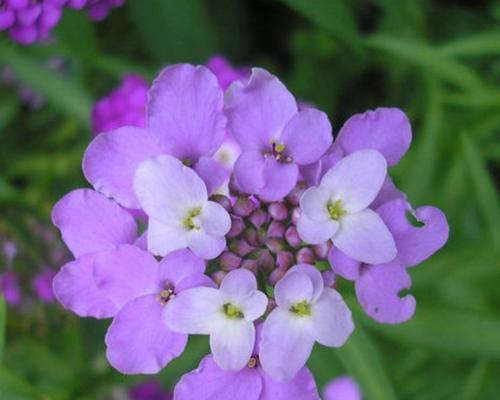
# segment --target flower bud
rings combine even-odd
[[[211,200],[221,205],[226,211],[231,212],[232,207],[231,200],[226,196],[219,194],[215,194],[211,196]]]
[[[257,274],[258,266],[258,260],[246,259],[241,264],[240,268],[249,270],[256,275]]]
[[[232,217],[232,223],[229,231],[226,236],[229,238],[234,238],[240,235],[243,231],[245,227],[244,223],[241,219]]]
[[[243,237],[250,245],[255,246],[255,247],[259,245],[257,237],[257,232],[256,230],[251,228],[246,228],[243,233]]]
[[[299,206],[300,200],[300,199],[302,195],[306,189],[306,183],[302,181],[295,186],[295,187],[286,198],[293,206]]]
[[[266,240],[265,244],[268,249],[273,253],[277,253],[279,251],[284,250],[285,246],[285,244],[284,240],[277,238],[273,238],[271,237]]]
[[[323,278],[325,287],[332,287],[332,288],[336,286],[336,280],[335,273],[331,270],[326,270],[322,272],[322,274]]]
[[[233,207],[233,213],[236,215],[244,217],[248,216],[254,211],[255,207],[255,205],[253,201],[248,197],[239,197]]]
[[[227,272],[222,270],[218,270],[211,274],[211,277],[215,282],[219,287],[221,283],[225,276],[226,276]]]
[[[268,221],[269,217],[269,216],[265,211],[261,209],[258,209],[253,212],[249,218],[250,222],[258,229]]]
[[[277,253],[276,260],[276,264],[278,268],[289,269],[294,263],[295,259],[294,254],[288,251],[280,251]]]
[[[292,218],[291,216],[292,223],[293,225],[297,225],[301,212],[300,208],[295,208],[292,212]]]
[[[284,268],[275,268],[271,273],[269,277],[269,283],[274,286],[280,280],[281,280],[286,273],[288,271]]]
[[[273,220],[275,221],[272,221],[268,228],[267,233],[267,237],[272,238],[283,238],[284,236],[285,229],[284,225],[280,222]]]
[[[275,261],[273,257],[269,251],[267,250],[262,250],[259,255],[258,260],[257,258],[258,266],[260,269],[269,271],[275,267]]]
[[[274,202],[276,203],[271,203],[268,208],[268,211],[271,217],[272,218],[277,221],[283,221],[287,219],[288,215],[288,210],[285,204],[280,202]]]
[[[241,258],[236,255],[236,254],[226,251],[220,256],[220,266],[223,270],[228,271],[235,269],[241,264]]]
[[[285,238],[287,242],[290,246],[294,248],[298,248],[301,245],[302,241],[295,226],[291,226],[286,230],[285,234]]]
[[[298,251],[296,255],[297,263],[302,264],[302,263],[314,265],[316,258],[313,251],[308,247],[303,247]]]
[[[313,251],[316,256],[319,260],[325,260],[328,258],[328,254],[332,246],[331,242],[327,240],[327,242],[317,245],[313,246]]]
[[[240,240],[237,240],[232,243],[231,250],[239,256],[244,257],[256,249],[247,242],[247,241],[243,239],[238,239]]]

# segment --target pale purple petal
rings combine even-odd
[[[227,211],[219,204],[215,202],[207,201],[203,206],[199,219],[202,229],[208,234],[214,236],[223,236],[228,233],[231,226],[231,219]]]
[[[217,326],[215,330],[210,333],[210,348],[215,361],[223,370],[238,371],[245,367],[251,356],[255,341],[255,328],[253,323],[240,319],[232,320],[225,318]]]
[[[54,207],[52,213],[53,224],[59,228],[64,241],[75,257],[94,252],[111,248],[118,244],[133,243],[136,239],[136,232],[137,228],[133,217],[116,203],[91,189],[77,189],[64,196]]]
[[[63,307],[72,311],[76,314],[83,317],[108,318],[114,316],[118,310],[117,306],[109,299],[105,292],[99,290],[95,283],[93,276],[93,265],[96,254],[88,254],[64,265],[55,277],[53,281],[53,288],[54,294]]]
[[[149,133],[141,128],[128,126],[98,135],[89,145],[84,155],[83,162],[83,171],[86,178],[96,190],[114,199],[125,207],[136,209],[141,208],[133,188],[133,181],[135,171],[141,162],[150,157],[159,154],[160,150]]]
[[[140,164],[136,171],[134,181],[134,189],[141,205],[145,212],[151,217],[165,223],[169,223],[176,220],[185,218],[185,213],[191,208],[200,207],[208,198],[206,187],[202,179],[190,168],[184,165],[177,159],[168,155],[161,155],[156,157],[146,160]]]
[[[312,301],[314,293],[314,285],[308,274],[299,270],[287,272],[285,276],[276,283],[274,294],[277,305],[285,310],[289,310],[290,306],[304,301],[308,303]]]
[[[393,181],[389,175],[387,175],[381,188],[379,193],[370,206],[373,209],[377,209],[382,205],[388,202],[393,200],[398,199],[406,200],[407,197],[405,193],[400,191],[395,185]]]
[[[366,313],[378,322],[394,324],[404,322],[408,320],[413,316],[416,306],[416,300],[412,295],[408,294],[402,297],[399,296],[399,292],[403,290],[411,288],[411,280],[407,271],[397,262],[392,262],[387,264],[366,266],[363,270],[361,275],[355,284],[356,293],[359,301]]]
[[[354,379],[348,376],[342,376],[335,379],[328,383],[324,391],[324,400],[362,400],[362,396],[361,391],[358,385],[354,380]]]
[[[165,306],[163,315],[164,321],[171,330],[182,333],[195,334],[210,334],[223,319],[222,300],[218,290],[214,288],[204,287],[198,287],[185,290],[180,293]]]
[[[330,250],[328,255],[328,259],[333,271],[337,274],[341,276],[345,279],[354,280],[358,278],[360,274],[361,263],[358,261],[351,258],[346,255],[341,251],[334,246]]]
[[[243,312],[245,320],[249,322],[253,322],[262,316],[265,312],[267,308],[268,302],[268,297],[263,292],[255,290],[251,295],[237,303],[241,308]]]
[[[220,255],[226,246],[226,240],[224,236],[212,236],[203,232],[199,231],[192,231],[187,238],[188,247],[192,250],[194,254],[201,258],[209,260],[213,259]]]
[[[95,258],[94,263],[94,277],[95,283],[99,289],[105,293],[115,304],[119,309],[127,303],[135,298],[150,294],[158,294],[161,289],[158,279],[158,263],[154,257],[149,253],[134,246],[126,245],[122,245],[114,249],[98,253]]]
[[[200,363],[199,368],[184,375],[176,385],[174,391],[174,398],[177,400],[250,400],[262,400],[261,394],[262,388],[262,379],[257,369],[244,368],[240,371],[235,372],[222,370],[215,362],[212,355],[207,355]]]
[[[198,161],[193,167],[196,172],[204,182],[207,188],[208,194],[210,195],[217,191],[225,182],[229,181],[229,171],[217,161],[211,158],[203,156]]]
[[[420,207],[413,211],[411,209],[407,202],[403,200],[394,200],[384,205],[377,210],[380,215],[393,235],[398,251],[398,258],[404,266],[415,266],[431,256],[445,244],[448,238],[449,232],[449,227],[446,217],[442,211],[437,208],[429,206]],[[424,225],[420,227],[413,226],[408,219],[407,212],[413,212],[415,218]]]
[[[184,227],[180,226],[171,226],[150,218],[149,221],[147,233],[147,248],[153,255],[160,256],[164,256],[173,251],[186,248],[188,244]]]
[[[277,139],[285,125],[297,111],[297,106],[294,98],[279,79],[262,69],[254,68],[247,84],[240,82],[233,83],[226,92],[225,100],[226,114],[228,118],[228,128],[240,145],[243,150],[255,150],[270,149],[271,139]]]
[[[124,306],[114,319],[107,333],[105,340],[107,347],[107,358],[113,367],[124,374],[155,374],[165,367],[171,360],[177,357],[183,352],[187,342],[187,335],[173,332],[167,329],[162,319],[163,307],[153,294],[137,298]]]
[[[325,174],[321,181],[321,187],[327,189],[333,194],[335,199],[340,199],[345,210],[351,213],[363,210],[370,205],[380,190],[385,179],[387,171],[386,170],[387,165],[383,156],[378,152],[374,150],[362,150],[345,157],[341,160],[331,169]]]
[[[366,263],[373,264],[378,264],[391,261],[396,257],[397,252],[393,237],[391,233],[378,214],[370,209],[366,209],[358,213],[347,215],[342,218],[339,229],[332,239],[334,245],[352,259]]]
[[[311,335],[321,344],[331,347],[340,347],[344,345],[354,329],[351,312],[338,292],[330,288],[325,288],[319,298],[311,307],[311,318],[312,322],[311,331]]]
[[[277,161],[272,157],[266,157],[263,172],[264,185],[260,189],[258,193],[259,197],[266,201],[279,201],[286,197],[296,185],[299,173],[297,165],[292,163],[281,163]]]
[[[309,244],[319,244],[323,243],[332,238],[339,228],[339,224],[337,221],[330,219],[323,222],[313,221],[303,214],[302,214],[299,219],[297,226],[298,231],[300,238],[304,241]]]
[[[304,165],[312,163],[318,160],[328,149],[333,141],[332,128],[326,114],[318,110],[312,108],[308,108],[296,114],[289,120],[284,129],[279,140],[286,146],[285,152],[292,157],[293,162],[300,165]]]
[[[412,138],[411,126],[407,117],[402,110],[395,108],[379,108],[374,111],[368,111],[362,114],[357,114],[350,118],[344,125],[340,131],[336,141],[344,150],[348,154],[363,149],[375,149],[382,153],[386,159],[389,166],[396,165],[409,148]]]
[[[315,185],[319,185],[320,181],[326,172],[329,170],[341,160],[344,156],[342,149],[334,143],[327,151],[325,155],[318,161],[314,163],[302,166],[301,166],[300,170],[303,177],[306,182],[311,186]]]
[[[149,100],[147,108],[150,129],[157,139],[160,147],[165,152],[183,160],[188,160],[192,163],[196,162],[201,156],[212,156],[220,146],[225,136],[226,119],[223,113],[223,93],[214,74],[205,67],[186,64],[177,64],[164,69],[155,80],[149,93]]]
[[[189,279],[190,277],[203,275],[206,267],[204,260],[196,256],[190,251],[190,250],[184,249],[171,252],[163,258],[159,265],[158,274],[158,280],[163,283],[167,282],[173,284],[176,291],[179,291],[179,285],[182,285],[182,281]]]
[[[302,317],[295,316],[287,310],[277,308],[273,310],[264,323],[259,355],[264,371],[274,379],[281,382],[289,381],[295,377],[298,372],[302,369],[307,361],[314,345],[314,338],[308,333],[309,325],[298,323],[297,319]]]
[[[327,189],[319,187],[311,187],[304,192],[300,199],[300,206],[302,211],[310,220],[317,221],[326,221],[331,219],[328,210],[327,206],[330,199],[331,193]]]
[[[233,300],[235,301],[243,299],[253,293],[257,288],[256,276],[249,271],[244,269],[237,269],[227,274],[223,280],[220,287],[220,294],[224,300]]]
[[[234,178],[236,179],[238,187],[244,192],[252,194],[257,193],[263,187],[265,182],[263,173],[265,165],[265,159],[260,151],[250,151],[246,152],[243,152],[237,160],[234,167]]]
[[[315,302],[321,294],[324,287],[324,283],[323,278],[321,274],[318,269],[311,265],[307,264],[298,264],[289,269],[289,273],[295,272],[306,273],[310,280],[313,286],[313,293],[311,298],[311,302]]]
[[[290,400],[294,399],[301,400],[320,400],[320,399],[313,375],[307,367],[303,367],[295,376],[293,379],[287,382],[279,382],[273,379],[263,371],[261,373],[263,385],[263,388],[261,396],[258,400]]]

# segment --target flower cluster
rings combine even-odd
[[[64,8],[67,7],[78,10],[82,9],[86,9],[90,18],[96,21],[104,19],[112,8],[121,6],[125,0],[13,0],[0,0],[0,31],[8,30],[10,37],[14,40],[25,45],[44,40],[47,38],[52,29],[56,26],[60,19]]]
[[[54,293],[63,306],[84,317],[113,318],[105,338],[109,363],[124,374],[156,373],[184,351],[189,335],[208,335],[211,351],[196,370],[183,376],[173,392],[176,399],[320,399],[313,378],[305,365],[315,343],[338,348],[347,341],[354,328],[351,313],[334,284],[338,277],[354,280],[358,299],[367,313],[380,322],[397,323],[410,319],[416,307],[413,296],[398,297],[400,290],[411,286],[407,268],[417,265],[445,244],[449,230],[443,213],[434,207],[412,208],[387,175],[387,167],[396,164],[410,146],[411,132],[407,117],[398,109],[384,108],[351,117],[334,141],[328,115],[310,106],[298,107],[296,100],[279,79],[264,69],[253,68],[249,77],[235,78],[228,88],[208,67],[179,64],[167,67],[159,74],[148,93],[146,125],[124,126],[98,134],[86,150],[83,161],[83,173],[94,189],[76,189],[58,202],[53,211],[53,221],[76,260],[64,265],[54,280]],[[223,165],[218,155],[226,143],[237,143],[236,162]],[[322,273],[319,267],[329,263],[332,267]],[[407,214],[412,214],[419,226],[412,224]]]

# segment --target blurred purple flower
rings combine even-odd
[[[19,287],[18,276],[14,271],[6,271],[0,275],[0,292],[4,297],[7,303],[14,306],[19,305],[21,301],[21,292]]]
[[[56,274],[53,270],[46,269],[34,276],[32,280],[32,287],[35,292],[37,296],[42,302],[49,303],[53,302],[55,299],[55,297],[52,286],[53,284],[53,280]]]
[[[160,383],[156,381],[149,381],[147,382],[141,383],[135,386],[129,390],[129,394],[130,400],[172,400],[173,398],[171,394],[167,391],[163,389]]]
[[[348,376],[342,376],[334,379],[327,384],[324,390],[324,400],[362,400],[362,396],[361,391],[358,385],[354,379]]]
[[[92,20],[96,21],[100,21],[106,18],[110,11],[114,8],[121,7],[124,3],[125,0],[67,0],[67,6],[74,9],[78,10],[85,9]]]

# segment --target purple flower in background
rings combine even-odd
[[[150,374],[159,372],[167,363],[181,354],[187,342],[187,335],[169,330],[162,319],[162,315],[169,307],[172,300],[187,290],[194,287],[198,289],[203,285],[213,286],[213,282],[204,274],[205,263],[187,250],[172,252],[159,263],[152,255],[134,246],[122,245],[111,250],[99,253],[94,259],[93,274],[96,286],[105,293],[118,310],[106,335],[107,357],[113,367],[125,374]]]
[[[130,400],[172,400],[173,398],[171,394],[167,391],[163,389],[160,383],[156,381],[149,381],[147,382],[141,383],[135,386],[129,390],[129,394]]]
[[[136,126],[141,128],[145,128],[147,124],[145,107],[147,100],[147,94],[149,87],[148,83],[141,77],[137,75],[126,75],[120,86],[112,91],[109,95],[98,100],[94,106],[92,112],[92,120],[93,132],[96,134],[113,130],[126,125]]]
[[[0,292],[3,296],[8,304],[15,306],[20,304],[21,300],[21,291],[19,287],[18,276],[14,271],[8,271],[0,274]]]
[[[55,296],[53,290],[53,280],[56,274],[52,269],[46,269],[34,276],[32,280],[32,287],[35,292],[37,296],[42,302],[49,303],[53,302],[55,300]]]
[[[67,6],[74,9],[78,10],[85,9],[92,20],[96,21],[100,21],[106,18],[111,10],[114,8],[120,7],[124,4],[124,0],[67,0]]]
[[[178,295],[165,310],[164,316],[167,326],[174,331],[190,334],[203,334],[210,335],[210,346],[215,361],[223,370],[239,371],[249,362],[255,342],[255,330],[254,321],[264,314],[268,301],[267,296],[258,290],[255,276],[248,270],[240,269],[229,272],[223,279],[219,290],[206,287],[200,287],[187,290]]]
[[[240,81],[232,83],[226,94],[226,113],[228,117],[228,128],[242,149],[242,153],[235,165],[235,178],[239,188],[248,194],[256,194],[263,199],[269,201],[281,200],[293,189],[299,176],[299,166],[314,163],[322,156],[332,143],[331,126],[325,113],[313,108],[309,108],[299,111],[294,97],[278,79],[263,69],[253,68],[251,77],[246,84]]]
[[[225,234],[229,231],[231,224],[230,216],[220,204],[208,200],[208,195],[206,187],[202,179],[191,168],[187,167],[175,158],[167,155],[162,155],[149,159],[140,164],[135,174],[134,187],[141,206],[149,217],[148,232],[148,249],[155,255],[165,256],[171,251],[183,248],[189,248],[198,256],[205,259],[212,259],[218,256],[226,246]]]
[[[305,191],[300,200],[301,209],[302,213],[298,223],[298,232],[302,239],[308,243],[319,244],[331,239],[335,247],[341,250],[351,258],[368,263],[381,263],[393,260],[396,255],[396,248],[392,236],[387,227],[377,213],[368,207],[376,197],[386,177],[386,162],[384,158],[377,150],[361,150],[343,158],[323,176],[319,186],[312,187]]]
[[[229,85],[235,81],[244,80],[249,77],[251,71],[247,68],[234,68],[224,57],[219,55],[215,55],[207,61],[206,65],[216,76],[222,89],[225,90],[229,87]]]
[[[258,357],[262,324],[256,327],[256,341],[252,356],[245,367],[238,371],[227,371],[220,368],[214,360],[213,356],[209,355],[204,358],[197,369],[184,375],[174,388],[174,395],[176,400],[236,400],[291,400],[295,399],[306,400],[320,400],[313,376],[307,367],[303,367],[290,382],[279,382],[274,380],[263,370]]]
[[[362,396],[361,391],[358,385],[354,379],[348,376],[342,376],[334,379],[327,384],[324,390],[324,400],[362,400]]]
[[[264,323],[259,355],[264,370],[273,378],[279,381],[290,381],[305,364],[316,341],[326,346],[333,347],[339,347],[344,344],[354,329],[350,311],[337,291],[331,288],[325,287],[321,273],[313,265],[302,264],[292,267],[276,285],[275,290],[275,299],[277,306],[269,315]]]

